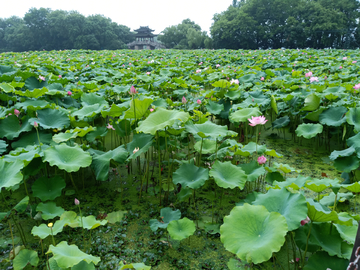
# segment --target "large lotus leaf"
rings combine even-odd
[[[339,126],[346,122],[345,113],[348,111],[347,108],[340,106],[342,107],[331,107],[319,115],[319,122],[324,125],[333,126]]]
[[[172,239],[177,240],[182,240],[190,236],[195,232],[196,228],[195,223],[187,218],[185,217],[186,218],[171,221],[167,227],[167,229]]]
[[[76,138],[78,133],[57,133],[59,134],[55,134],[52,138],[53,141],[57,143],[59,143],[67,141],[71,139]]]
[[[346,157],[341,157],[337,158],[334,162],[334,167],[339,171],[350,173],[351,171],[355,170],[359,167],[360,161],[358,157],[354,156],[348,156]]]
[[[352,146],[348,148],[340,151],[335,150],[331,153],[329,157],[331,160],[335,160],[340,157],[346,157],[350,156],[355,152],[355,148]]]
[[[209,121],[206,122],[201,124],[187,124],[185,127],[188,132],[195,135],[199,135],[201,138],[205,138],[209,137],[214,138],[214,139],[219,137],[220,136],[224,137],[230,134],[229,133],[227,126],[221,126]]]
[[[249,118],[257,116],[263,115],[257,107],[253,108],[247,108],[241,109],[233,113],[231,113],[229,118],[231,122],[247,122]]]
[[[130,108],[125,112],[124,118],[127,119],[135,118],[136,115],[136,119],[141,119],[148,110],[149,106],[152,104],[153,100],[151,99],[137,100],[139,99],[132,99],[130,104]],[[135,103],[135,114],[134,111],[134,101]]]
[[[52,200],[60,196],[61,196],[62,191],[66,186],[65,180],[61,177],[57,176],[50,178],[44,176],[39,178],[38,178],[32,186],[33,195],[43,201],[50,200]]]
[[[335,197],[337,202],[344,202],[347,200],[349,200],[355,196],[351,193],[350,192],[342,193],[338,192],[336,195],[334,192],[332,192],[326,196],[323,197],[320,201],[321,204],[325,206],[333,206],[335,201]]]
[[[13,208],[16,212],[21,213],[25,211],[29,203],[29,197],[27,196],[25,197],[18,203]]]
[[[206,106],[207,111],[211,113],[212,114],[216,115],[220,114],[220,112],[224,109],[224,105],[223,104],[219,104],[210,100],[209,101],[206,105],[205,108]]]
[[[277,128],[275,129],[286,127],[290,122],[290,118],[287,116],[283,116],[285,117],[278,118],[273,122],[272,123],[272,128]]]
[[[337,221],[338,217],[335,211],[330,210],[326,207],[310,198],[308,198],[307,201],[308,211],[308,215],[312,222],[320,222]]]
[[[200,153],[200,150],[202,154],[212,154],[216,152],[216,141],[212,140],[204,139],[206,140],[196,142],[194,146],[194,149],[198,152]]]
[[[360,182],[356,182],[354,183],[353,183],[349,185],[341,185],[345,188],[350,191],[354,193],[360,193]]]
[[[100,113],[105,107],[105,105],[103,104],[94,104],[92,105],[88,105],[83,107],[83,108],[72,113],[72,116],[76,116],[81,120],[82,120],[86,117],[93,117]]]
[[[355,225],[357,226],[349,226],[338,224],[334,224],[342,239],[350,243],[350,244],[354,244],[355,242],[356,237],[358,228],[358,224]]]
[[[141,134],[135,134],[133,137],[131,142],[127,144],[127,149],[130,154],[128,160],[135,159],[142,154],[145,154],[151,146],[153,142],[153,136],[149,134],[139,133]],[[134,153],[134,151],[135,149],[139,150]]]
[[[205,168],[198,167],[193,164],[189,163],[183,163],[173,174],[173,183],[176,184],[180,184],[184,187],[188,187],[192,189],[197,189],[204,185],[207,180],[208,180],[209,176],[209,170]]]
[[[21,135],[20,139],[11,143],[12,148],[15,149],[19,147],[26,147],[29,145],[40,145],[39,141],[40,137],[40,141],[42,144],[48,144],[50,143],[52,138],[52,134],[45,130],[38,130],[39,137],[38,138],[36,130],[32,130],[34,131],[28,132],[26,133]]]
[[[230,161],[226,162],[220,162],[217,160],[212,167],[212,168],[209,173],[209,175],[213,177],[217,185],[224,188],[228,188],[232,189],[236,187],[243,189],[245,184],[247,180],[247,176],[243,170],[235,165],[233,165]]]
[[[275,171],[277,172],[269,172],[266,174],[265,181],[271,184],[273,184],[274,182],[278,183],[276,182],[281,182],[285,181],[285,179],[283,175],[279,172]]]
[[[163,108],[157,108],[157,110],[149,115],[144,121],[139,122],[139,126],[136,130],[139,132],[148,133],[155,135],[156,131],[164,129],[165,127],[172,126],[175,122],[179,120],[183,122],[185,122],[191,117],[188,113],[180,111],[174,110],[167,110]]]
[[[93,156],[92,164],[91,165],[95,172],[96,179],[100,181],[104,181],[108,180],[108,176],[110,167],[110,163],[112,159],[118,163],[123,163],[126,159],[128,155],[128,153],[125,149],[124,145],[121,146],[120,146],[115,149],[104,152],[98,150],[96,151],[91,151],[91,152]]]
[[[56,206],[55,202],[53,202],[41,203],[43,202],[39,203],[36,209],[37,211],[41,211],[42,213],[42,215],[41,215],[44,220],[53,219],[53,218],[59,216],[59,217],[66,211],[61,207]]]
[[[25,87],[30,90],[32,90],[36,88],[41,88],[48,85],[47,81],[43,81],[38,79],[39,78],[34,77],[30,77],[25,80]]]
[[[105,127],[96,127],[95,130],[90,132],[86,134],[86,140],[91,142],[94,141],[96,140],[94,139],[98,138],[106,136],[108,129]]]
[[[9,140],[11,140],[18,137],[22,132],[31,131],[32,127],[28,122],[28,117],[26,117],[22,120],[22,124],[20,121],[15,115],[11,115],[3,119],[0,120],[0,136],[1,138],[5,137]]]
[[[231,100],[235,100],[239,99],[242,93],[241,92],[238,88],[237,90],[230,90],[226,92],[224,96],[230,99]]]
[[[110,109],[101,111],[101,115],[105,118],[108,116],[113,117],[118,117],[123,114],[123,112],[127,110],[128,108],[128,106],[122,106],[122,104],[116,105],[118,104],[113,103]]]
[[[348,112],[346,114],[346,120],[348,124],[353,125],[354,125],[354,128],[357,133],[360,131],[360,107],[356,107],[354,108],[350,108]]]
[[[66,268],[68,268],[78,264],[79,263],[84,260],[88,263],[89,263],[93,262],[95,265],[101,260],[100,257],[96,257],[91,255],[89,255],[83,252],[75,245],[68,245],[67,241],[63,241],[56,245],[57,246],[50,245],[49,250],[46,254],[52,253],[59,267]]]
[[[0,179],[0,193],[2,188],[7,187],[12,187],[18,184],[22,181],[23,177],[21,171],[24,166],[24,162],[20,160],[17,160],[13,162],[7,162],[3,160],[5,159],[0,159],[0,172],[1,170]]]
[[[108,103],[103,96],[99,96],[98,94],[94,93],[86,93],[81,96],[81,102],[84,107],[87,106],[96,104],[107,105],[108,105]]]
[[[271,157],[275,157],[279,158],[283,157],[283,155],[278,153],[273,149],[272,150],[270,149],[266,149],[265,154],[271,156]]]
[[[89,216],[83,217],[82,218],[82,222],[83,228],[87,229],[89,230],[94,229],[102,225],[105,225],[108,221],[104,219],[105,220],[96,220],[96,218],[94,216],[90,215]],[[80,220],[81,222],[81,218],[80,216],[78,217]]]
[[[318,122],[319,121],[319,117],[322,112],[327,108],[324,107],[319,107],[318,109],[312,112],[307,113],[307,114],[304,118],[314,122]]]
[[[71,211],[66,211],[60,216],[60,220],[64,222],[62,223],[65,225],[67,225],[73,228],[79,227],[81,226],[81,222],[80,219],[75,212]]]
[[[259,165],[258,162],[257,162],[253,160],[249,163],[239,164],[238,166],[244,171],[247,176],[247,180],[250,181],[254,181],[260,177],[262,175],[266,173],[266,171],[263,166]]]
[[[275,162],[274,161],[273,166],[276,168],[286,174],[286,173],[295,172],[293,171],[298,172],[300,171],[298,171],[294,168],[290,166],[287,164],[279,163]]]
[[[22,160],[26,166],[36,157],[38,157],[42,156],[42,153],[39,147],[37,146],[30,145],[25,148],[16,148],[18,149],[12,151],[8,154],[3,157],[4,160],[8,162],[12,162],[18,160]]]
[[[92,263],[88,263],[85,261],[81,261],[81,262],[76,265],[75,264],[72,268],[71,266],[71,270],[95,270],[95,267],[93,263],[91,262]]]
[[[32,234],[41,238],[42,239],[44,239],[50,235],[56,235],[61,232],[63,231],[63,227],[65,226],[65,220],[57,220],[54,224],[52,228],[48,227],[46,224],[42,224],[39,226],[34,226],[31,231]]]
[[[14,270],[21,270],[23,269],[29,264],[35,267],[38,265],[39,260],[37,252],[33,250],[23,249],[17,254],[13,261],[13,266]]]
[[[322,133],[323,129],[323,126],[320,124],[314,124],[308,123],[310,124],[303,124],[299,125],[295,131],[297,135],[298,136],[300,137],[301,136],[307,139],[313,138],[314,137],[318,134]]]
[[[323,178],[321,179],[314,178],[306,182],[305,185],[307,188],[315,192],[319,193],[323,191],[329,187],[338,185],[339,183],[340,182],[336,179]]]
[[[33,90],[19,91],[15,90],[15,94],[21,96],[25,96],[31,98],[38,98],[45,95],[48,91],[49,90],[45,87],[41,88],[40,90],[40,88],[34,89]]]
[[[355,148],[355,149],[360,148],[360,133],[357,133],[357,134],[351,137],[346,140],[348,146],[351,146]]]
[[[181,216],[181,214],[180,210],[173,210],[169,207],[165,207],[167,208],[162,208],[160,212],[160,216],[162,220],[160,223],[157,219],[151,219],[149,223],[150,227],[152,231],[156,231],[159,228],[167,228],[168,224],[172,221],[175,220],[179,220]]]
[[[257,154],[263,154],[267,149],[266,150],[266,145],[257,145],[257,147],[255,142],[250,142],[242,148],[237,149],[237,151],[233,154],[238,155],[244,156],[246,157],[253,153],[257,152]]]
[[[78,146],[71,147],[65,144],[56,145],[48,148],[44,151],[44,161],[47,161],[52,166],[56,165],[59,168],[68,172],[74,172],[78,171],[82,167],[86,167],[90,165],[92,161],[92,159],[89,153],[84,151]]]
[[[281,248],[285,241],[285,236],[288,230],[286,219],[281,214],[274,212],[269,212],[263,205],[250,205],[246,203],[242,206],[237,206],[232,209],[229,216],[225,216],[223,225],[220,228],[221,236],[221,240],[224,244],[225,249],[237,255],[241,260],[245,260],[250,263],[252,262],[256,264],[269,260],[271,257],[273,252],[278,252]]]
[[[347,269],[349,263],[349,259],[344,259],[334,256],[329,256],[327,252],[321,251],[318,252],[314,253],[309,259],[307,263],[304,268],[304,270],[329,270],[327,269],[336,270],[340,270]]]
[[[39,126],[45,129],[58,129],[60,130],[69,126],[70,124],[70,120],[68,116],[65,112],[59,110],[53,109],[45,109],[43,110],[38,110],[37,113],[37,118],[32,118],[28,120],[31,125],[33,126],[35,121],[36,122],[37,122]]]
[[[78,127],[77,127],[74,129],[66,130],[66,133],[75,134],[78,136],[76,137],[82,137],[86,136],[89,132],[91,132],[95,130],[95,127],[89,126],[85,127],[82,128]]]
[[[306,219],[308,210],[306,199],[302,194],[298,193],[290,193],[287,189],[283,188],[279,190],[277,189],[271,189],[265,194],[259,194],[256,199],[252,204],[255,205],[264,205],[269,212],[277,212],[284,216],[286,219],[289,231],[292,231],[301,226],[300,221]]]
[[[1,140],[0,141],[0,155],[4,153],[4,151],[5,153],[8,145],[5,141]]]
[[[107,214],[106,219],[108,222],[113,224],[117,222],[119,222],[123,219],[124,215],[128,212],[127,211],[123,211],[119,210],[119,211],[112,212]]]
[[[309,111],[314,111],[319,108],[320,102],[320,97],[319,97],[315,94],[313,93],[311,94],[305,98],[305,103],[303,108],[302,109],[302,110]]]

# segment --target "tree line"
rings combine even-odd
[[[75,11],[52,10],[44,8],[31,8],[25,15],[23,19],[15,16],[5,19],[0,18],[0,52],[9,51],[57,50],[68,49],[90,49],[94,50],[109,49],[111,50],[127,48],[126,44],[134,40],[133,34],[128,26],[120,25],[101,15],[92,15],[86,17]]]

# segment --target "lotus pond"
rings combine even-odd
[[[348,50],[287,50],[233,51],[228,50],[86,51],[71,51],[0,53],[0,197],[0,269],[183,269],[272,269],[343,270],[348,266],[358,227],[358,195],[360,191],[360,111],[359,52]]]

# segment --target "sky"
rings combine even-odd
[[[8,18],[14,15],[23,18],[30,8],[49,8],[52,10],[64,10],[68,11],[75,10],[86,16],[100,14],[111,19],[114,22],[130,27],[132,31],[142,26],[148,26],[155,31],[153,33],[158,34],[167,27],[174,25],[180,24],[183,20],[188,18],[198,24],[202,30],[210,34],[210,28],[213,22],[212,18],[215,13],[220,13],[225,10],[232,4],[232,0],[137,0],[90,0],[86,1],[72,0],[63,0],[59,1],[47,0],[9,0],[1,4],[0,13],[0,18]]]

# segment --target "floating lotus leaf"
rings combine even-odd
[[[332,186],[339,184],[339,181],[336,179],[332,179],[326,178],[318,179],[314,178],[306,182],[305,185],[306,187],[315,192],[319,193]]]
[[[160,222],[156,219],[151,219],[149,223],[150,227],[152,231],[156,231],[159,228],[167,228],[168,224],[172,221],[175,220],[179,220],[181,216],[181,214],[180,210],[173,210],[169,207],[165,207],[167,208],[162,208],[160,211],[160,216],[162,220],[162,222]]]
[[[145,154],[151,146],[153,142],[153,136],[149,134],[139,133],[141,134],[135,134],[131,142],[127,144],[127,149],[130,154],[131,155],[128,157],[128,161],[129,160],[135,159],[142,154]],[[139,150],[134,153],[135,149]]]
[[[44,151],[44,161],[47,161],[52,166],[56,165],[59,168],[68,172],[74,172],[78,171],[82,167],[88,167],[91,163],[92,159],[89,153],[84,151],[78,146],[71,147],[65,144],[56,145],[48,148]]]
[[[46,254],[52,253],[59,267],[66,268],[68,268],[78,264],[79,263],[84,260],[88,263],[94,263],[95,265],[101,260],[100,257],[95,257],[91,255],[89,255],[83,252],[75,245],[68,245],[67,241],[63,241],[56,245],[57,246],[50,245],[49,250]]]
[[[355,132],[357,132],[357,134],[360,130],[360,107],[356,107],[354,108],[350,108],[348,112],[346,114],[346,119],[347,123],[354,126]]]
[[[331,107],[319,115],[319,122],[324,125],[333,126],[335,126],[336,127],[341,125],[346,122],[346,120],[345,113],[348,111],[347,108],[340,106],[342,107]]]
[[[188,113],[180,111],[174,110],[167,110],[163,108],[157,108],[157,110],[149,115],[144,121],[139,122],[139,126],[136,130],[139,132],[148,133],[154,135],[156,134],[156,131],[164,129],[165,127],[172,126],[175,122],[179,120],[183,122],[185,122],[191,117]]]
[[[252,116],[261,116],[262,114],[258,108],[256,107],[254,108],[247,108],[241,109],[232,113],[231,113],[229,118],[231,122],[245,122],[247,123],[249,118],[251,119]]]
[[[278,252],[281,248],[285,241],[285,236],[288,230],[286,219],[281,214],[274,212],[269,212],[263,205],[250,205],[246,203],[242,206],[237,206],[232,209],[229,216],[225,216],[223,225],[220,227],[221,237],[221,241],[223,242],[225,249],[237,255],[240,259],[248,262],[257,264],[269,260],[271,257],[273,252]]]
[[[20,147],[26,147],[29,145],[40,145],[36,130],[32,130],[34,131],[28,132],[26,133],[21,135],[20,139],[12,143],[11,145],[13,149]],[[43,144],[48,144],[51,142],[52,138],[52,134],[45,130],[39,130],[38,133],[39,131],[40,142]]]
[[[235,165],[233,165],[230,161],[226,162],[220,162],[217,160],[212,167],[212,168],[209,173],[209,175],[213,177],[217,185],[224,188],[228,188],[232,189],[236,187],[243,189],[247,180],[247,176],[243,170]]]
[[[209,171],[208,169],[195,166],[194,164],[184,163],[173,173],[173,183],[176,184],[181,184],[182,187],[188,187],[192,189],[197,189],[204,185],[207,180],[208,180],[209,176]]]
[[[348,148],[341,151],[337,151],[335,150],[331,153],[329,157],[331,160],[335,160],[340,157],[346,157],[350,156],[355,152],[355,148],[352,146]]]
[[[0,172],[1,170],[0,179],[0,193],[2,188],[7,187],[12,187],[18,184],[22,181],[23,177],[22,173],[21,172],[24,166],[24,162],[20,160],[17,160],[13,162],[7,162],[3,160],[5,159],[0,159]]]
[[[33,250],[23,249],[17,254],[13,261],[13,266],[14,270],[21,270],[23,269],[29,264],[35,267],[38,265],[39,260],[37,252]]]
[[[82,224],[83,228],[87,229],[89,230],[94,229],[102,225],[105,225],[108,221],[104,219],[105,220],[96,220],[96,218],[94,216],[90,215],[89,216],[83,217],[82,218]],[[81,222],[81,218],[80,216],[78,217],[80,220]]]
[[[3,119],[0,120],[0,138],[6,137],[9,140],[11,140],[18,137],[22,132],[26,132],[31,130],[32,126],[28,123],[28,117],[24,118],[22,124],[19,120],[15,115],[11,115]]]
[[[319,108],[320,102],[320,96],[319,98],[315,93],[311,94],[305,98],[305,104],[302,110],[309,111],[314,111]]]
[[[287,116],[283,116],[285,117],[278,118],[273,122],[272,123],[272,128],[274,128],[278,129],[279,128],[283,128],[287,126],[290,122],[290,118]]]
[[[338,217],[335,211],[330,210],[326,207],[310,198],[308,198],[307,201],[308,211],[308,215],[312,222],[320,222],[337,221]]]
[[[194,148],[196,151],[200,153],[200,150],[202,154],[212,154],[216,152],[216,141],[212,140],[204,139],[203,142],[199,141],[195,143]],[[202,148],[201,146],[202,143]]]
[[[66,113],[60,110],[52,109],[45,109],[41,110],[37,110],[37,118],[32,118],[27,121],[33,126],[35,121],[36,122],[40,125],[39,126],[45,129],[58,129],[60,130],[69,126],[70,124],[70,119]]]
[[[284,216],[286,219],[289,231],[292,231],[300,227],[300,221],[306,219],[308,210],[306,199],[303,194],[297,193],[290,193],[287,189],[283,188],[279,190],[277,189],[271,189],[265,194],[259,194],[256,199],[253,203],[253,205],[264,205],[269,212],[277,212]]]
[[[207,111],[211,113],[212,114],[216,115],[220,114],[220,112],[224,109],[224,105],[223,104],[219,104],[214,102],[211,100],[206,104],[205,108],[206,106]]]
[[[349,259],[344,259],[334,256],[329,256],[327,252],[322,251],[318,251],[311,256],[308,261],[304,268],[304,270],[325,270],[329,269],[334,270],[340,270],[347,269],[349,263]]]
[[[65,226],[65,220],[57,220],[54,224],[52,228],[52,229],[45,224],[41,224],[40,226],[34,226],[31,231],[32,234],[41,238],[42,239],[44,239],[50,235],[56,235],[61,232],[63,231],[63,227]]]
[[[172,239],[177,240],[182,240],[190,236],[195,232],[196,228],[195,223],[187,218],[185,216],[185,218],[177,220],[172,221],[168,224],[167,229]]]
[[[301,136],[307,139],[313,138],[314,137],[318,134],[322,133],[323,129],[323,126],[320,124],[313,124],[309,123],[311,124],[303,124],[299,125],[295,131],[297,135],[298,136],[300,137]]]
[[[58,216],[59,217],[66,211],[61,207],[56,206],[56,203],[54,202],[41,203],[43,202],[39,203],[36,209],[36,211],[41,211],[42,213],[42,215],[41,215],[44,220],[52,219]]]
[[[135,118],[136,115],[137,120],[138,119],[141,119],[148,110],[150,105],[153,103],[153,100],[151,99],[137,100],[139,99],[133,99],[132,101],[131,99],[130,107],[125,113],[124,118],[127,119]],[[135,103],[135,115],[134,113],[134,101]]]
[[[345,157],[341,157],[337,158],[334,162],[334,167],[339,171],[350,173],[351,171],[355,170],[359,167],[360,161],[358,157],[354,156],[347,156]]]
[[[128,212],[126,211],[115,211],[117,212],[112,212],[107,214],[106,219],[109,223],[113,224],[117,222],[119,222],[123,219],[124,215]]]
[[[247,176],[247,180],[250,181],[254,181],[260,177],[262,175],[266,173],[266,171],[263,166],[259,165],[258,162],[257,162],[253,160],[249,163],[239,164],[238,166],[244,171]]]
[[[215,139],[221,136],[224,137],[230,134],[229,133],[227,126],[221,126],[209,121],[206,122],[201,124],[189,124],[185,126],[186,130],[190,133],[195,135],[199,135],[201,138],[205,138],[210,137]]]

